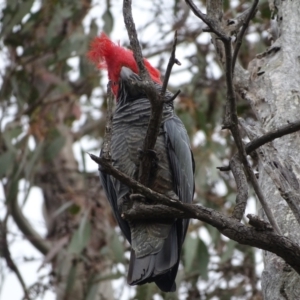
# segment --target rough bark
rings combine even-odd
[[[263,133],[275,131],[291,122],[296,122],[298,117],[297,110],[299,103],[299,30],[298,21],[300,14],[300,5],[298,1],[283,1],[269,0],[273,18],[271,31],[273,44],[263,53],[258,55],[249,65],[248,71],[243,70],[237,62],[234,71],[234,83],[236,91],[249,102],[258,120],[258,124],[254,133],[247,126],[243,125],[250,139],[256,138]],[[298,157],[299,141],[299,133],[283,136],[283,137],[263,146],[257,151],[259,159],[259,189],[263,197],[261,215],[266,218],[266,214],[273,226],[278,224],[279,228],[276,231],[298,243],[299,239],[299,161]],[[271,253],[265,252],[264,256],[265,266],[262,279],[263,294],[265,299],[300,299],[299,275],[290,269],[282,259]],[[191,7],[194,13],[208,25],[208,31],[213,32],[212,37],[219,59],[225,68],[226,78],[228,79],[228,56],[228,46],[222,36],[224,32],[232,33],[225,19],[222,26],[222,1],[214,0],[207,1],[207,17],[197,10],[191,1],[185,0]],[[252,180],[248,171],[247,173],[253,186],[256,179]],[[226,111],[231,111],[227,101]],[[231,83],[227,80],[227,90]],[[225,124],[226,122],[228,113],[225,113]],[[254,11],[257,0],[252,7]],[[236,41],[239,42],[240,31]],[[255,188],[256,195],[260,198],[258,193]],[[225,127],[231,129],[230,125]],[[246,163],[244,166],[247,172]]]
[[[275,17],[274,24],[277,28],[273,33],[274,42],[270,48],[255,58],[249,66],[250,76],[248,90],[242,89],[240,91],[243,97],[249,101],[262,128],[267,131],[273,130],[281,126],[299,119],[299,112],[300,87],[299,76],[300,71],[299,56],[300,30],[298,23],[300,15],[300,3],[296,1],[272,1],[268,1]],[[275,140],[273,144],[277,151],[277,155],[272,156],[272,161],[263,162],[259,163],[259,181],[283,235],[290,237],[294,241],[299,242],[300,238],[299,225],[287,203],[282,196],[283,191],[279,191],[269,172],[276,173],[278,166],[281,166],[281,173],[288,189],[298,194],[299,190],[300,166],[299,154],[300,140],[300,133],[298,132]],[[272,253],[264,252],[265,267],[262,277],[262,288],[265,299],[300,299],[300,276],[289,268],[284,261]],[[284,166],[280,161],[280,156],[284,161]],[[299,210],[299,201],[297,205]]]

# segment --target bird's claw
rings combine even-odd
[[[132,201],[135,201],[141,203],[147,204],[151,204],[152,202],[152,201],[144,196],[145,195],[139,194],[132,194],[129,196]]]

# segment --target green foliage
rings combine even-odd
[[[221,261],[219,262],[224,263],[231,259],[235,248],[237,244],[237,242],[231,240],[227,242],[226,250],[223,253],[221,257]]]
[[[110,244],[110,248],[112,252],[114,259],[118,262],[124,263],[125,262],[124,255],[124,251],[122,243],[120,241],[119,234],[118,234],[114,231],[113,230],[112,238]]]
[[[208,272],[209,254],[208,249],[205,243],[200,239],[199,240],[197,248],[198,257],[197,261],[199,268],[201,278],[205,280],[208,280]]]
[[[184,264],[186,275],[188,276],[192,274],[199,274],[203,280],[208,280],[208,271],[209,255],[207,247],[205,243],[200,239],[191,237],[191,235],[187,235],[184,245]]]
[[[103,31],[107,34],[109,35],[112,31],[114,23],[114,20],[111,12],[110,9],[109,5],[107,5],[107,9],[106,10],[102,16],[103,22],[104,22]]]
[[[152,283],[151,284],[139,286],[137,288],[137,292],[134,298],[135,299],[139,299],[152,300],[154,294],[157,290],[156,284]]]
[[[0,37],[3,37],[10,33],[14,26],[15,26],[20,23],[24,16],[29,13],[30,10],[34,1],[35,0],[27,0],[19,2],[20,1],[16,1],[12,0],[14,1],[8,1],[6,7],[3,11],[3,16],[1,20],[2,26],[3,28]]]
[[[80,221],[79,227],[73,234],[72,238],[68,247],[68,251],[76,255],[79,255],[85,247],[87,247],[89,241],[91,236],[91,225],[88,219],[88,215],[84,213],[84,215]]]
[[[12,152],[7,151],[0,155],[0,177],[2,177],[5,175],[10,173],[14,162],[15,160],[15,154]]]
[[[75,260],[74,260],[70,268],[67,278],[66,282],[66,286],[65,295],[67,299],[68,297],[68,296],[71,292],[74,287],[74,285],[76,280],[77,264]]]
[[[49,141],[49,144],[45,147],[45,151],[44,156],[45,154],[45,159],[52,161],[59,153],[62,149],[65,143],[65,138],[56,131],[56,132],[53,133],[53,139]]]

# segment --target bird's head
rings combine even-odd
[[[92,41],[90,49],[88,53],[88,58],[100,69],[107,69],[109,79],[112,83],[112,90],[115,96],[117,96],[119,87],[119,82],[122,75],[126,75],[129,69],[136,74],[138,74],[138,68],[133,55],[133,52],[120,46],[120,45],[114,43],[103,33],[98,37],[97,37]],[[151,77],[154,82],[161,83],[160,76],[160,72],[155,68],[145,59],[144,60],[145,65]]]

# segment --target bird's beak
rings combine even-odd
[[[124,81],[128,81],[130,78],[134,73],[131,69],[128,68],[123,66],[121,69],[120,75],[120,79]]]

